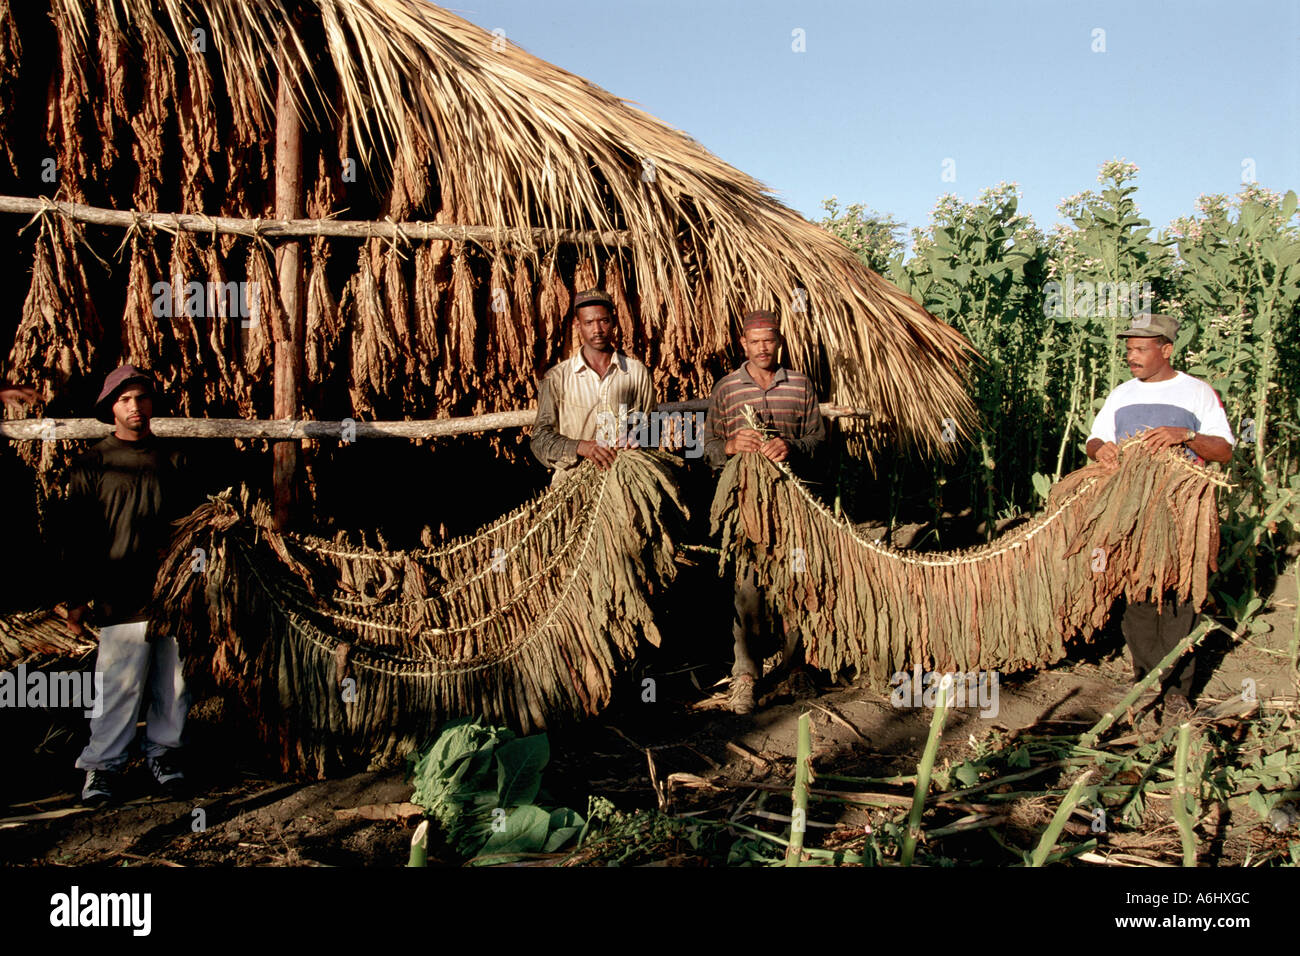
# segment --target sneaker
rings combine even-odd
[[[92,807],[102,807],[117,801],[120,794],[120,779],[119,774],[106,770],[89,770],[86,775],[86,779],[81,795],[81,804]]]
[[[165,754],[157,757],[149,756],[146,762],[157,785],[166,793],[172,795],[178,795],[184,792],[186,785],[186,779],[183,771],[179,769],[171,755]]]
[[[749,714],[755,709],[754,686],[754,676],[743,674],[732,678],[731,682],[729,703],[731,711],[736,714]]]

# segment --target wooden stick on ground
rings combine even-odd
[[[656,766],[650,748],[646,747],[644,751],[649,769],[649,779],[657,801],[659,812],[667,812],[668,806],[668,800],[664,788],[659,781]]]
[[[729,740],[726,744],[726,749],[749,760],[757,769],[767,773],[771,768],[771,763],[761,756],[743,745]]]
[[[814,700],[807,701],[807,703],[825,713],[834,721],[847,729],[855,735],[858,739],[864,743],[870,743],[858,730],[855,726],[833,709]]]

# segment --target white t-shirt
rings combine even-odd
[[[1098,438],[1105,442],[1120,442],[1146,429],[1167,426],[1193,429],[1199,433],[1224,438],[1231,445],[1236,445],[1222,403],[1213,388],[1205,382],[1177,370],[1173,379],[1151,383],[1134,378],[1117,386],[1106,399],[1092,426],[1088,439]]]

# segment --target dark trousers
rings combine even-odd
[[[1132,602],[1127,605],[1122,620],[1121,628],[1133,661],[1135,683],[1149,674],[1172,649],[1192,631],[1196,614],[1191,606],[1166,598],[1162,612],[1154,602]],[[1162,689],[1177,691],[1189,698],[1194,674],[1195,663],[1193,651],[1181,656],[1162,681]]]
[[[735,617],[733,624],[734,652],[733,677],[747,674],[756,678],[762,677],[762,666],[765,655],[775,648],[774,631],[752,571],[743,578],[737,580],[734,599]],[[797,627],[785,628],[781,669],[785,670],[797,664],[801,656],[800,633]]]

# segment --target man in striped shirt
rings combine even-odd
[[[542,464],[553,469],[552,486],[571,476],[584,459],[592,459],[602,469],[610,467],[620,446],[617,437],[634,411],[643,419],[657,407],[650,373],[642,363],[615,348],[616,321],[610,296],[595,288],[575,295],[574,318],[582,345],[576,354],[549,370],[540,385],[537,419],[530,438],[530,448]]]
[[[759,453],[776,462],[786,462],[796,470],[806,470],[827,435],[812,382],[805,374],[784,367],[779,360],[782,341],[775,313],[768,311],[752,311],[743,318],[742,346],[747,362],[715,383],[704,431],[705,454],[715,469],[724,466],[728,457],[740,453]],[[764,626],[760,596],[751,573],[737,582],[735,595],[734,650],[730,707],[737,714],[751,713],[754,707],[754,683],[761,674],[762,657],[755,646]],[[787,626],[782,664],[795,665],[799,638],[798,629]],[[749,427],[744,416],[745,405],[750,407],[763,434]]]

